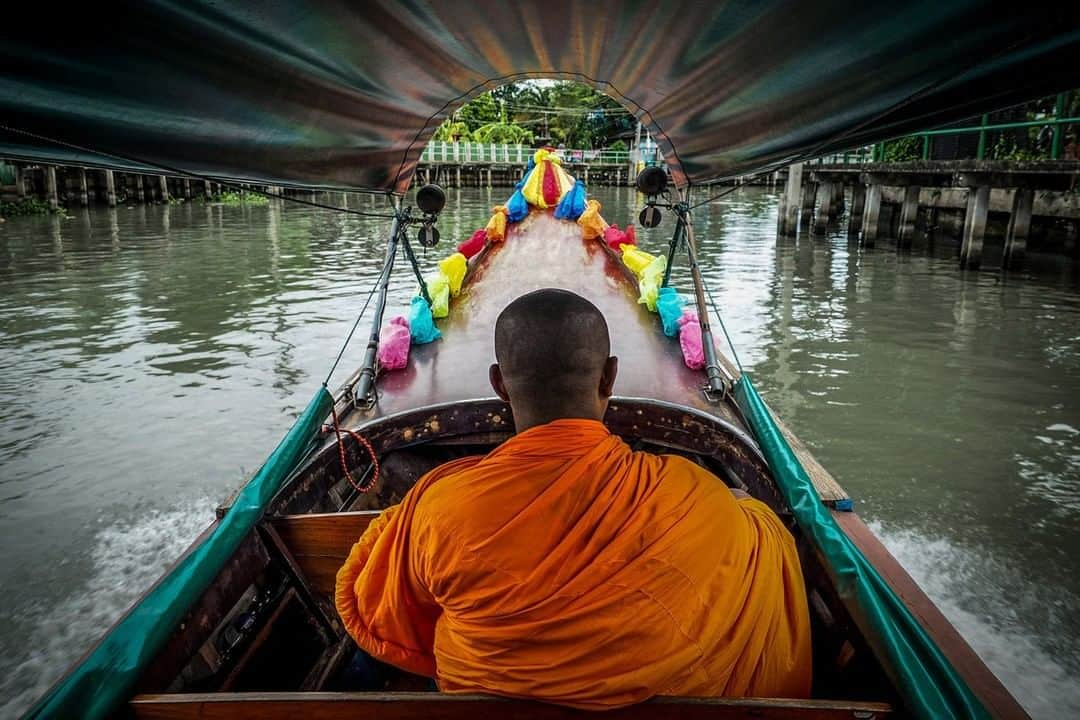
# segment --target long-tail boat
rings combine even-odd
[[[357,371],[333,393],[323,386],[264,465],[226,505],[184,555],[29,712],[29,717],[260,718],[577,717],[583,711],[521,700],[441,694],[402,672],[381,692],[340,692],[335,678],[355,650],[333,609],[334,578],[348,551],[378,510],[396,502],[425,471],[451,458],[489,451],[514,433],[512,414],[485,384],[494,316],[515,296],[538,287],[566,287],[594,301],[608,320],[621,371],[605,424],[636,448],[683,455],[772,506],[788,524],[800,548],[812,618],[815,666],[813,698],[661,698],[608,713],[617,718],[1027,717],[1020,706],[854,512],[851,499],[762,401],[748,378],[713,345],[714,313],[696,265],[690,187],[873,142],[1076,86],[1080,35],[1068,9],[1023,6],[1007,16],[979,2],[898,5],[890,3],[737,4],[580,2],[358,3],[353,6],[322,0],[239,7],[214,3],[135,3],[104,18],[86,5],[57,20],[44,5],[24,6],[22,23],[0,28],[0,155],[19,159],[276,186],[388,192],[395,201],[368,343]],[[653,174],[642,179],[649,214],[665,206],[676,222],[668,253],[627,262],[628,243],[587,232],[580,208],[567,216],[556,207],[499,208],[464,267],[421,282],[418,321],[441,304],[438,341],[410,344],[406,366],[392,370],[379,364],[388,283],[400,250],[411,262],[408,228],[421,224],[421,242],[433,243],[439,192],[426,190],[417,215],[405,202],[421,149],[439,123],[470,98],[507,82],[544,76],[589,82],[622,102],[648,128],[664,153],[675,196]],[[693,273],[676,339],[652,309],[669,278],[660,266],[675,263],[685,252]],[[540,156],[532,172],[546,171],[558,158]],[[684,325],[701,356],[682,347]]]

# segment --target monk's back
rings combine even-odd
[[[434,651],[441,690],[535,697],[589,707],[621,706],[656,694],[801,696],[809,692],[810,652],[805,598],[793,540],[773,513],[755,500],[736,501],[720,480],[681,457],[634,453],[596,421],[561,420],[523,432],[483,459],[461,462],[440,471],[418,500],[412,526],[416,578],[443,611],[435,626]]]

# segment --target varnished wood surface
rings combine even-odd
[[[310,590],[333,597],[336,575],[354,545],[372,520],[379,516],[379,510],[337,513],[292,515],[275,518],[270,522],[306,579]]]
[[[599,241],[584,242],[578,224],[556,220],[550,212],[534,212],[528,219],[510,227],[506,241],[495,245],[473,265],[461,295],[451,301],[450,316],[437,322],[443,335],[442,340],[412,348],[408,368],[379,375],[379,411],[389,413],[435,403],[494,396],[488,382],[488,367],[494,360],[494,322],[501,311],[516,298],[530,291],[550,287],[570,290],[590,300],[603,312],[609,327],[613,354],[621,359],[615,389],[617,395],[660,399],[709,410],[730,421],[739,422],[729,407],[710,405],[703,396],[704,374],[685,367],[678,339],[664,336],[659,317],[638,302],[638,284]]]
[[[380,374],[377,385],[379,401],[374,413],[383,415],[445,402],[492,397],[486,370],[494,360],[494,322],[503,308],[522,294],[548,286],[570,290],[590,300],[603,312],[609,327],[613,354],[620,358],[616,395],[662,400],[706,411],[749,432],[730,401],[712,403],[704,397],[705,373],[685,367],[678,339],[665,336],[658,316],[638,302],[639,291],[635,279],[620,261],[598,241],[584,242],[578,224],[556,220],[551,213],[534,212],[526,221],[510,227],[506,241],[492,246],[472,263],[461,296],[452,300],[449,317],[438,322],[443,338],[427,345],[413,346],[407,368]],[[780,426],[809,472],[823,500],[831,504],[848,497],[841,487],[784,426]],[[371,415],[360,413],[346,420],[351,427],[369,420]],[[723,364],[733,376],[738,374],[733,365],[721,356]]]
[[[887,704],[843,701],[734,698],[658,698],[645,703],[599,713],[535,702],[476,696],[456,696],[433,693],[218,693],[214,694],[144,695],[134,698],[130,704],[134,717],[146,720],[246,720],[250,719],[271,720],[340,720],[362,718],[377,720],[472,720],[476,718],[498,718],[508,720],[564,720],[568,718],[586,718],[610,720],[636,720],[670,718],[682,720],[716,720],[751,717],[766,720],[817,720],[848,719],[869,720],[888,716],[892,710]]]
[[[833,511],[831,515],[914,615],[968,685],[995,718],[1025,719],[1029,716],[938,608],[880,541],[855,513]]]

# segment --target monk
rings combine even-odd
[[[361,648],[383,662],[435,679],[441,692],[482,693],[540,700],[588,709],[620,707],[659,695],[808,697],[811,680],[811,646],[805,589],[793,537],[767,505],[729,488],[712,474],[683,457],[634,452],[601,424],[617,374],[617,359],[609,356],[609,333],[601,312],[585,299],[566,291],[545,289],[519,297],[501,312],[495,327],[496,363],[489,370],[494,391],[511,405],[517,434],[486,456],[455,460],[424,475],[399,504],[384,511],[362,535],[336,578],[336,606],[347,630]]]

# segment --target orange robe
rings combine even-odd
[[[484,457],[470,457],[441,466],[421,478],[399,505],[387,509],[364,533],[337,575],[336,604],[348,632],[369,654],[405,670],[435,678],[444,693],[485,693],[542,700],[598,710],[634,703],[655,695],[807,697],[811,687],[811,644],[805,588],[793,538],[775,514],[757,499],[737,500],[718,478],[682,457],[633,452],[598,421],[567,419],[528,429]]]

